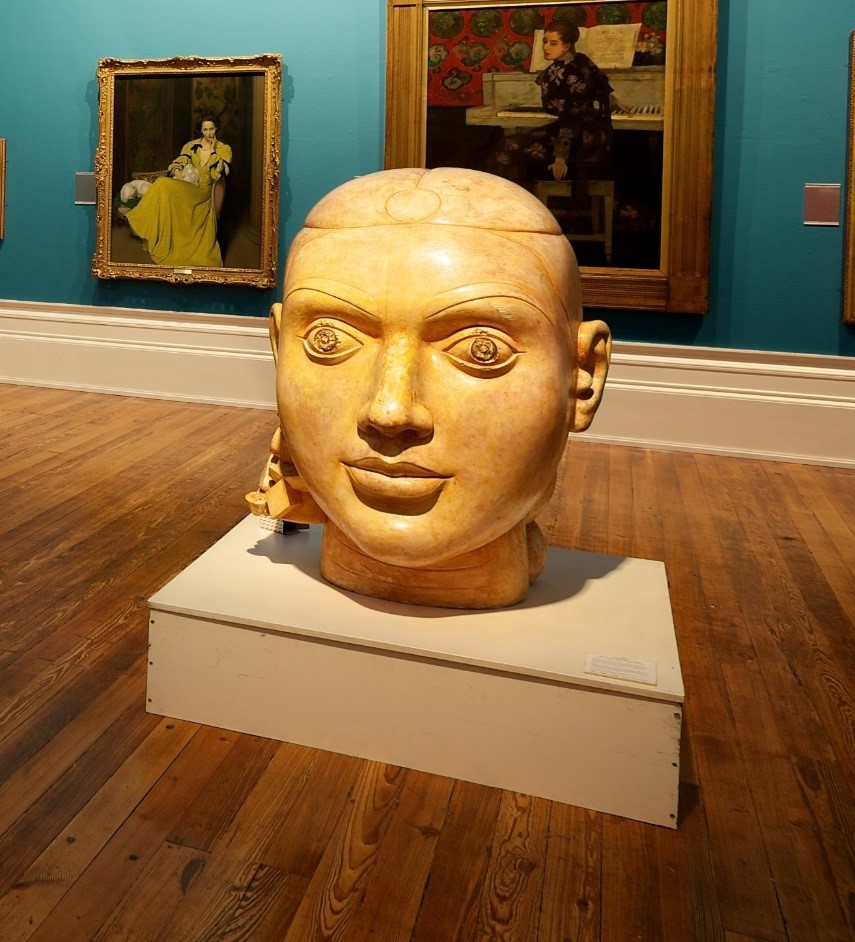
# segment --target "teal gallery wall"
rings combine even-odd
[[[6,0],[0,13],[0,136],[7,139],[7,236],[0,246],[0,299],[264,316],[277,291],[225,286],[172,286],[155,282],[99,281],[88,272],[94,245],[94,207],[73,205],[74,172],[92,170],[97,137],[97,60],[102,57],[155,58],[183,55],[228,56],[276,52],[283,55],[283,167],[280,224],[280,274],[287,248],[311,205],[336,184],[382,167],[386,0],[327,0],[319,17],[317,5],[293,0],[255,0],[250,4],[189,0],[180,5],[152,0],[141,10],[110,0],[80,0],[60,12],[52,0]],[[811,14],[800,0],[720,0],[710,313],[703,317],[619,311],[605,313],[618,339],[772,351],[855,355],[855,328],[840,323],[843,227],[807,227],[802,224],[803,184],[844,182],[850,33],[855,27],[853,0],[825,0],[822,15]]]

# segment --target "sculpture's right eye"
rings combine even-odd
[[[309,357],[316,361],[331,364],[340,363],[354,354],[364,345],[339,322],[325,319],[313,323],[302,337],[305,350]]]

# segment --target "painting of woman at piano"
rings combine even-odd
[[[543,56],[550,64],[537,78],[544,111],[557,119],[541,127],[507,136],[498,143],[489,157],[486,169],[523,185],[538,180],[588,179],[593,180],[614,179],[611,107],[623,108],[615,97],[607,76],[583,53],[575,51],[580,29],[573,24],[565,21],[555,21],[544,27]]]
[[[423,0],[431,5],[423,37],[428,41],[424,167],[460,167],[491,172],[510,179],[535,193],[555,214],[583,266],[658,269],[661,263],[667,8],[666,0],[602,0],[582,3],[578,0],[536,5],[527,0],[479,0],[478,5],[448,8],[439,0]]]

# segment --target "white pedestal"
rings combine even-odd
[[[285,536],[262,530],[257,519],[249,517],[150,599],[149,711],[513,790],[657,824],[676,827],[683,689],[663,563],[550,548],[547,566],[526,601],[510,609],[476,612],[408,606],[344,592],[322,581],[319,574],[320,527]],[[589,655],[618,658],[617,673],[655,665],[655,685],[585,672]]]

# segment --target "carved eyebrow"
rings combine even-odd
[[[336,303],[344,311],[357,312],[372,322],[380,323],[379,306],[374,298],[365,292],[351,285],[333,280],[323,279],[307,279],[290,290],[282,300],[286,303],[301,292],[308,292],[320,295]]]
[[[515,301],[521,302],[535,312],[551,321],[550,312],[546,311],[530,296],[515,286],[498,283],[488,283],[463,286],[444,293],[433,300],[431,311],[424,316],[426,320],[442,315],[454,308],[464,305],[482,302],[496,301],[500,302]]]

